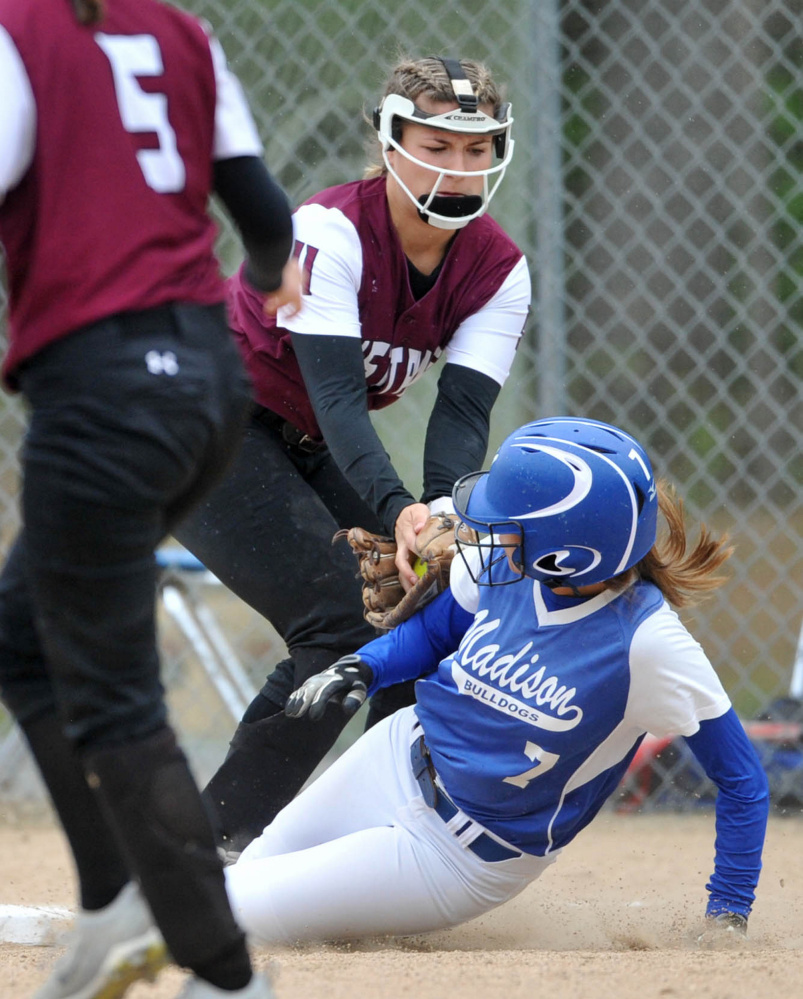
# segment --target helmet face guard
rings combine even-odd
[[[640,444],[622,430],[596,421],[561,418],[527,424],[509,436],[497,453],[489,471],[464,476],[454,486],[453,497],[456,513],[468,525],[486,537],[482,544],[485,564],[476,583],[499,586],[501,573],[496,566],[500,534],[511,535],[519,541],[511,558],[522,574],[549,585],[576,587],[605,581],[625,571],[645,556],[656,540],[657,493],[650,463]]]
[[[458,229],[485,213],[492,198],[499,186],[512,156],[515,145],[509,134],[513,119],[510,113],[510,104],[502,104],[498,118],[488,116],[477,107],[476,97],[471,101],[456,93],[460,107],[440,114],[432,114],[421,110],[409,99],[398,94],[387,95],[374,113],[374,122],[382,149],[383,160],[386,168],[416,207],[422,219],[435,227],[445,229]],[[456,133],[478,136],[489,135],[494,136],[494,150],[501,162],[488,168],[474,171],[444,170],[422,161],[405,150],[394,134],[401,136],[393,126],[396,119]],[[437,175],[430,192],[418,198],[407,187],[389,161],[388,153],[391,148],[412,163]],[[482,195],[444,196],[438,193],[446,176],[455,177],[480,177],[483,181]]]
[[[477,585],[494,586],[509,585],[520,581],[524,576],[521,554],[524,540],[524,531],[522,525],[513,521],[481,523],[480,533],[466,521],[460,520],[455,537],[458,549],[463,557],[470,576]],[[456,510],[465,510],[474,487],[488,473],[476,472],[463,476],[455,485],[452,496]],[[475,572],[472,561],[465,556],[471,549],[479,551],[479,569]],[[501,535],[516,537],[515,548],[508,557],[509,546],[501,543]]]

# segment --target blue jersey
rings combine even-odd
[[[618,784],[645,733],[693,736],[702,721],[719,717],[730,709],[730,701],[706,656],[654,585],[641,581],[619,594],[608,591],[587,600],[557,596],[540,584],[527,579],[510,586],[477,587],[458,557],[452,569],[452,594],[470,621],[455,651],[441,659],[436,670],[416,685],[417,710],[437,772],[448,794],[463,811],[508,842],[531,854],[545,855],[569,842],[597,813]],[[394,667],[371,656],[381,640],[366,647],[365,660],[390,683]]]

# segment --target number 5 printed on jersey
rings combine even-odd
[[[119,36],[96,33],[95,40],[109,60],[113,73],[117,100],[123,126],[130,134],[155,133],[158,138],[158,149],[138,149],[136,156],[146,182],[156,193],[174,193],[183,190],[186,177],[185,166],[178,151],[176,135],[168,120],[167,99],[164,94],[147,92],[140,87],[137,77],[154,77],[163,75],[164,69],[161,51],[155,37],[148,35]]]

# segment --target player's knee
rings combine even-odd
[[[164,725],[148,736],[134,741],[82,748],[81,755],[88,781],[108,803],[114,813],[131,827],[139,827],[138,846],[147,861],[156,863],[168,855],[177,863],[190,850],[193,864],[206,853],[211,867],[217,868],[216,852],[207,814],[183,752],[177,744],[173,730]]]

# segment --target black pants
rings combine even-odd
[[[285,719],[281,712],[288,694],[306,679],[377,636],[364,619],[356,559],[345,540],[331,543],[337,529],[358,526],[382,532],[376,516],[342,475],[325,446],[311,452],[285,440],[281,420],[259,407],[246,429],[241,451],[225,478],[177,528],[173,534],[231,590],[271,622],[288,647],[290,656],[276,665],[237,731],[228,757],[204,793],[219,817],[219,840],[225,845],[238,848],[260,833],[281,807],[291,800],[332,745],[345,724],[346,718],[333,706],[321,722]],[[413,702],[412,684],[403,684],[373,696],[366,724],[371,724],[400,707]]]
[[[28,738],[76,857],[83,902],[93,908],[106,903],[130,876],[138,877],[175,960],[198,970],[219,954],[236,955],[241,977],[247,957],[241,933],[231,915],[208,817],[168,723],[160,680],[155,621],[156,577],[153,550],[184,514],[221,475],[240,440],[247,406],[248,386],[221,307],[175,306],[118,316],[75,333],[46,348],[21,372],[20,383],[32,410],[22,454],[22,529],[0,577],[0,692]],[[85,774],[92,774],[93,793],[88,790]]]

